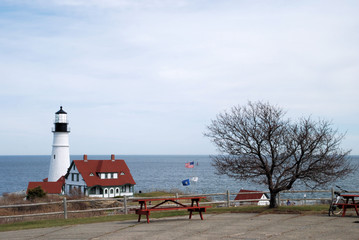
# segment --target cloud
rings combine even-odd
[[[59,104],[63,104],[69,111],[76,144],[82,147],[96,145],[89,140],[95,137],[103,141],[111,135],[106,145],[98,146],[94,153],[102,153],[120,145],[124,153],[195,153],[211,152],[215,150],[202,135],[205,124],[219,112],[238,104],[244,104],[249,100],[264,100],[284,107],[293,116],[312,115],[332,119],[336,125],[347,129],[351,139],[358,139],[357,126],[350,124],[359,121],[357,104],[358,50],[357,16],[358,4],[354,1],[343,1],[340,5],[335,1],[268,2],[264,1],[175,1],[73,1],[2,1],[0,49],[0,72],[2,76],[0,92],[4,99],[12,99],[11,103],[2,102],[0,106],[6,110],[6,129],[23,129],[18,118],[39,112],[38,121],[50,121]],[[34,152],[46,152],[47,147],[34,147]],[[102,128],[86,131],[98,123]],[[190,141],[195,148],[183,143],[183,139]],[[133,147],[140,138],[141,147]],[[346,144],[355,149],[354,141]],[[75,147],[75,153],[82,153],[79,147]],[[6,149],[0,149],[0,153],[6,153]],[[27,136],[27,142],[34,136]]]

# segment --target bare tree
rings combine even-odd
[[[211,157],[218,174],[224,174],[236,179],[245,180],[249,179],[256,183],[267,185],[270,192],[270,208],[277,207],[276,196],[280,191],[292,189],[294,182],[300,181],[310,187],[314,188],[320,185],[325,185],[354,171],[356,166],[351,165],[347,157],[351,151],[341,150],[340,145],[344,135],[331,128],[331,123],[323,120],[313,121],[310,117],[301,119],[294,123],[290,120],[285,118],[285,113],[281,108],[260,102],[253,103],[249,102],[247,106],[237,106],[232,108],[230,112],[225,112],[216,116],[218,117],[208,126],[208,130],[204,135],[210,138],[217,147],[221,155]]]

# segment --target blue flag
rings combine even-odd
[[[183,186],[189,186],[190,184],[190,180],[188,179],[182,181]]]

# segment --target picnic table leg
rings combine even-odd
[[[357,204],[354,205],[354,206],[357,216],[359,215],[357,207]]]
[[[194,205],[195,202],[196,204],[196,206],[199,207],[199,199],[191,199],[191,207],[195,206]],[[193,209],[188,210],[190,211],[189,219],[193,218],[192,217],[193,211]],[[202,212],[199,208],[199,212],[201,219],[202,221],[203,219],[203,217]]]
[[[147,223],[151,222],[149,220],[149,215],[150,213],[148,211],[146,215],[147,221]]]
[[[342,217],[344,217],[346,212],[346,205],[343,205],[343,210]],[[349,198],[346,199],[346,204],[350,203],[349,202]]]
[[[344,217],[346,212],[346,207],[347,206],[343,205],[343,210],[342,217]]]
[[[190,212],[189,219],[193,218],[192,217],[193,210],[191,209],[189,209]],[[191,206],[192,208],[194,204],[194,200],[192,199],[191,199]]]
[[[145,202],[140,202],[140,210],[142,210],[144,205],[146,206]],[[141,218],[141,214],[142,213],[138,212],[139,217],[138,218],[138,222],[140,222]]]
[[[199,212],[201,220],[203,220],[203,217],[201,209],[200,210]]]
[[[357,216],[359,215],[358,208],[357,209],[357,204],[354,199],[354,196],[352,199],[352,204],[353,202],[354,206]]]
[[[196,201],[196,205],[199,206],[198,201],[198,199],[191,199],[191,207],[195,206],[194,205],[195,200]],[[190,211],[189,219],[193,218],[192,217],[193,210],[191,208]]]

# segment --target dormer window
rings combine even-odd
[[[125,173],[123,172],[121,172],[120,175],[125,175]]]
[[[90,173],[89,176],[94,176],[94,174],[92,173]]]
[[[110,173],[106,172],[108,173],[98,173],[98,175],[100,178],[101,179],[116,179],[118,178],[118,174],[117,172],[113,173],[115,172],[108,172]],[[125,173],[121,174],[124,175],[124,174]]]

